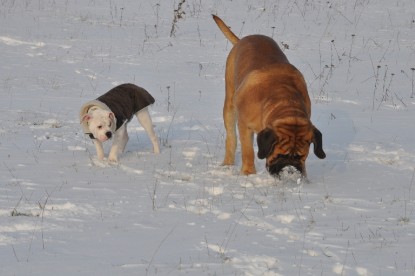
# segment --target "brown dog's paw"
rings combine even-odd
[[[244,175],[256,174],[256,170],[253,166],[253,168],[251,167],[249,168],[241,168],[241,174]]]
[[[225,158],[221,165],[222,166],[230,166],[234,165],[235,161],[234,163],[234,159],[229,159]]]

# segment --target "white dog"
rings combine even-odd
[[[133,84],[122,84],[112,89],[95,100],[90,101],[83,105],[80,111],[80,120],[84,133],[89,135],[93,141],[96,149],[98,160],[104,159],[104,151],[102,143],[113,138],[113,143],[107,160],[114,162],[118,162],[118,155],[123,152],[128,141],[127,124],[135,114],[140,123],[147,133],[153,145],[153,150],[155,154],[160,152],[158,140],[154,132],[151,118],[148,111],[148,106],[154,103],[154,98],[144,89]]]

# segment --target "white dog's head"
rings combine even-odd
[[[114,113],[106,110],[100,109],[95,110],[91,111],[83,116],[81,123],[87,121],[88,127],[94,138],[100,140],[98,141],[104,142],[112,138],[113,134],[116,129],[116,119]]]

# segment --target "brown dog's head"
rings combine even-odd
[[[269,128],[269,126],[257,134],[258,153],[258,158],[262,159],[266,158],[266,168],[271,175],[278,177],[280,172],[284,167],[291,166],[295,167],[300,172],[304,175],[305,173],[305,161],[309,153],[310,144],[314,143],[314,153],[319,159],[324,159],[326,156],[322,146],[322,135],[320,131],[310,123],[309,125],[301,126],[295,125]]]

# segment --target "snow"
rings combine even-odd
[[[89,1],[5,0],[0,2],[0,157],[0,275],[363,275],[415,275],[415,149],[414,145],[415,91],[415,2],[411,0],[255,1],[186,0],[177,12],[183,17],[174,22],[174,12],[180,1],[93,0]],[[224,152],[224,130],[221,113],[224,95],[224,72],[226,57],[232,47],[211,19],[211,13],[219,15],[239,36],[257,33],[272,36],[283,48],[290,61],[304,73],[312,100],[312,120],[322,133],[327,158],[322,161],[311,155],[306,164],[310,183],[288,177],[278,181],[268,175],[262,160],[256,160],[258,175],[239,176],[240,152],[235,167],[220,167]],[[147,89],[157,99],[150,111],[163,151],[158,156],[151,153],[151,143],[140,125],[134,119],[129,125],[130,140],[118,166],[96,159],[93,143],[81,131],[77,115],[82,104],[124,82],[132,82]]]

